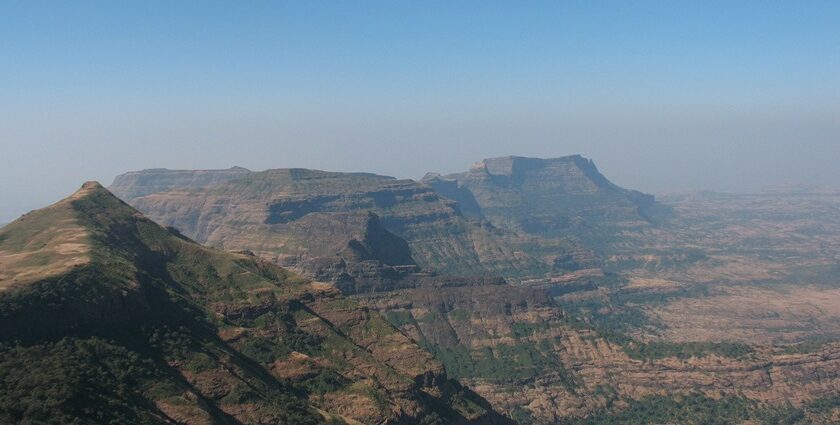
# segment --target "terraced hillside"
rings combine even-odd
[[[776,346],[726,341],[727,332],[719,332],[716,339],[675,341],[637,337],[636,326],[647,326],[645,315],[636,308],[656,299],[644,300],[646,294],[622,293],[616,277],[584,278],[597,294],[616,284],[616,293],[606,300],[589,298],[575,299],[579,292],[557,293],[557,287],[538,288],[530,286],[490,285],[403,289],[353,298],[379,312],[442,361],[448,373],[486,398],[497,408],[524,424],[587,423],[645,424],[650,423],[779,423],[791,417],[790,423],[832,423],[840,414],[840,343],[825,342],[814,346]]]
[[[446,376],[442,365],[383,319],[343,297],[333,286],[309,281],[248,254],[233,254],[202,247],[173,230],[164,229],[92,182],[65,200],[28,214],[0,230],[0,423],[227,423],[507,423],[484,400]]]
[[[278,169],[254,173],[235,172],[236,177],[231,177],[231,170],[186,172],[154,170],[128,173],[117,178],[111,188],[119,196],[157,221],[173,227],[200,242],[230,250],[247,249],[279,264],[293,266],[318,258],[334,256],[370,233],[369,216],[375,213],[383,228],[408,242],[412,259],[423,269],[461,275],[471,275],[493,273],[512,277],[537,276],[580,266],[592,260],[587,251],[562,239],[549,239],[519,234],[496,228],[486,222],[466,219],[453,201],[441,197],[428,186],[413,181],[362,173],[338,173],[300,169]],[[384,265],[398,266],[409,259],[403,258],[378,258]]]

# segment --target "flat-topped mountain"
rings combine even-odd
[[[112,187],[114,193],[159,222],[175,228],[199,242],[232,250],[246,249],[282,265],[295,266],[317,258],[329,257],[339,261],[346,247],[353,245],[372,230],[370,219],[372,213],[377,219],[371,224],[384,228],[374,232],[383,237],[387,231],[406,241],[411,255],[380,257],[393,249],[381,249],[374,259],[388,266],[417,265],[423,269],[465,275],[500,273],[507,275],[540,274],[552,270],[554,260],[522,249],[527,245],[535,245],[532,240],[465,217],[453,201],[439,195],[429,186],[413,181],[366,173],[341,173],[302,169],[276,169],[259,172],[236,170],[189,172],[152,170],[129,173],[118,177]],[[555,250],[566,255],[575,247],[561,241],[552,241]],[[196,174],[207,177],[208,183],[197,184]]]
[[[118,193],[123,199],[128,200],[153,193],[176,189],[183,189],[200,188],[229,181],[252,173],[251,171],[241,167],[233,167],[225,170],[185,170],[151,169],[135,172],[128,172],[117,177],[109,189],[113,192]]]
[[[622,188],[612,183],[598,171],[593,161],[577,155],[545,159],[512,156],[486,159],[471,167],[469,171],[450,175],[428,174],[423,180],[442,195],[458,202],[465,214],[488,219],[497,226],[547,237],[557,237],[575,235],[592,244],[598,245],[597,237],[610,233],[612,228],[643,225],[647,223],[647,211],[654,203],[653,196]]]
[[[92,181],[71,196],[47,208],[29,213],[0,230],[0,403],[0,423],[254,423],[415,423],[428,418],[434,423],[505,423],[505,419],[491,410],[483,399],[446,377],[441,364],[379,316],[357,306],[328,284],[314,283],[246,253],[236,254],[205,248],[173,230],[158,225]],[[370,255],[362,245],[355,255]]]

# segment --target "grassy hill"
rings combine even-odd
[[[419,423],[503,423],[507,420],[492,411],[484,400],[446,377],[442,365],[376,314],[361,309],[330,286],[311,282],[247,254],[233,254],[202,247],[176,232],[157,225],[92,181],[66,200],[28,214],[0,230],[0,423]]]

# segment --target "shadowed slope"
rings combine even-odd
[[[0,294],[0,418],[0,422],[151,423],[307,423],[356,420],[365,423],[406,423],[426,416],[439,423],[504,422],[483,400],[446,378],[441,364],[378,316],[356,306],[328,285],[312,283],[249,255],[238,255],[207,249],[170,230],[162,228],[94,183],[88,183],[76,194],[48,208],[36,211],[3,229],[0,252],[26,256],[43,254],[47,268],[63,243],[77,243],[84,250],[86,261],[55,268],[48,274],[34,276],[25,266],[6,270],[11,285]],[[61,235],[69,229],[80,235],[71,242]]]

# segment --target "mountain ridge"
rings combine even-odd
[[[86,183],[79,191],[52,206],[32,212],[0,231],[0,257],[35,253],[39,263],[48,266],[63,253],[57,248],[68,242],[47,238],[68,225],[85,233],[82,240],[89,260],[40,277],[27,275],[25,266],[7,270],[15,284],[0,292],[0,384],[4,389],[0,402],[0,422],[53,421],[83,423],[300,423],[342,422],[413,423],[422,415],[438,423],[508,423],[487,402],[447,377],[441,364],[377,315],[364,311],[330,285],[309,281],[246,253],[235,254],[205,248],[172,230],[161,227],[95,183]],[[52,248],[45,257],[44,246]]]
[[[422,179],[442,195],[464,205],[469,214],[487,219],[496,226],[528,234],[546,237],[574,236],[586,245],[595,246],[598,240],[614,234],[622,227],[650,225],[648,210],[655,205],[655,198],[651,195],[622,188],[608,180],[596,167],[594,161],[578,154],[548,159],[512,156],[485,159],[475,164],[466,172],[444,175],[429,173]]]
[[[359,231],[347,226],[349,216],[365,217],[370,213],[377,215],[383,227],[408,242],[414,260],[422,269],[466,276],[497,272],[509,275],[527,275],[548,273],[554,266],[552,262],[523,249],[530,241],[464,216],[453,201],[438,195],[431,187],[416,181],[366,173],[344,173],[299,169],[277,169],[246,174],[200,187],[187,183],[156,182],[156,172],[149,176],[135,172],[118,177],[112,187],[115,193],[145,213],[201,242],[231,250],[248,249],[283,266],[284,257],[302,255],[312,257],[313,251],[324,253],[325,249],[334,245],[334,238],[344,239]],[[554,244],[562,251],[563,241]]]

